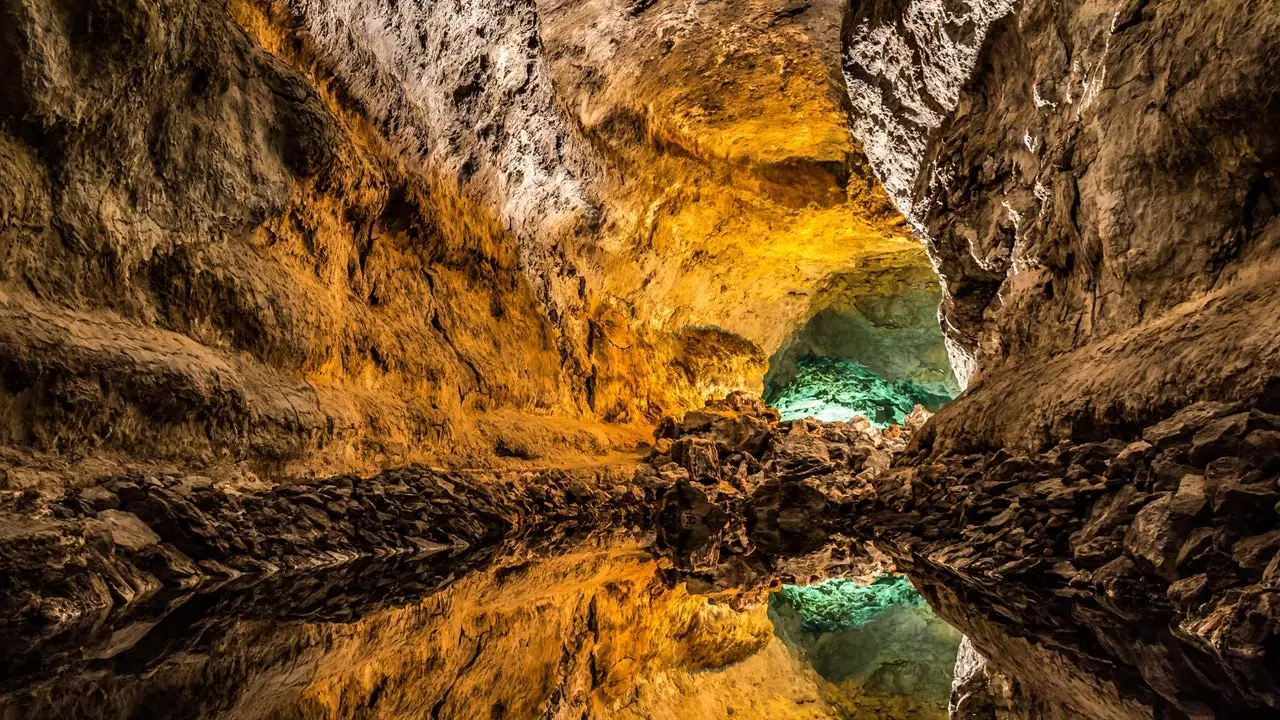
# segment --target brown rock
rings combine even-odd
[[[111,509],[98,512],[97,521],[111,538],[115,545],[131,553],[140,553],[147,549],[155,546],[160,542],[160,538],[155,532],[132,513]]]
[[[1202,475],[1190,474],[1183,476],[1176,491],[1170,500],[1169,509],[1172,513],[1183,518],[1190,519],[1201,513],[1208,505],[1207,493],[1205,480]]]
[[[1235,455],[1246,434],[1249,417],[1249,413],[1239,413],[1213,420],[1193,435],[1188,457],[1194,465],[1202,466],[1211,460],[1226,455]]]
[[[1245,538],[1237,542],[1232,548],[1232,558],[1242,568],[1259,573],[1263,572],[1275,559],[1280,553],[1280,528],[1263,534]]]
[[[1207,575],[1203,573],[1181,579],[1169,586],[1167,593],[1168,599],[1181,611],[1185,613],[1194,612],[1209,596],[1209,583]]]
[[[1125,537],[1124,546],[1127,552],[1148,569],[1170,581],[1177,579],[1176,566],[1177,554],[1188,530],[1185,523],[1174,516],[1170,510],[1171,498],[1167,495],[1163,495],[1139,510]]]
[[[1182,440],[1187,440],[1211,422],[1240,411],[1240,406],[1236,404],[1207,401],[1202,401],[1187,406],[1167,419],[1147,428],[1143,432],[1143,439],[1148,442],[1163,447]]]

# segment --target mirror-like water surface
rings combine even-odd
[[[521,718],[928,717],[945,703],[945,646],[955,635],[898,585],[899,594],[846,628],[814,628],[796,588],[738,610],[665,581],[661,563],[635,542],[579,545],[537,557],[475,558],[412,558],[355,565],[328,572],[270,578],[155,596],[62,635],[45,637],[35,628],[8,628],[0,718]]]

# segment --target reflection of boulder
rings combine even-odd
[[[937,617],[903,577],[885,576],[870,585],[859,585],[847,580],[836,580],[807,588],[789,586],[771,596],[769,612],[777,633],[791,650],[806,660],[829,685],[825,686],[826,699],[854,718],[946,718],[948,700],[961,634]]]

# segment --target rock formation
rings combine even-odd
[[[1280,714],[1280,483],[1280,221],[1279,7],[1271,0],[438,0],[91,0],[4,0],[0,7],[0,614],[6,642],[3,713],[16,717],[100,713],[154,712],[168,692],[192,691],[176,714],[620,717],[839,714],[824,677],[770,630],[761,602],[776,585],[901,571],[940,616],[964,634],[949,702],[955,718],[1248,718]],[[891,386],[954,399],[932,417],[887,398],[871,421],[785,420],[743,391],[779,398],[810,370],[855,364]],[[447,638],[407,656],[446,671],[436,681],[380,643],[399,630]],[[230,661],[204,653],[212,642],[240,654]],[[235,693],[209,694],[226,677]]]

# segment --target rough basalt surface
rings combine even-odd
[[[932,135],[914,181],[910,207],[944,285],[943,327],[975,379],[1001,368],[1071,351],[1176,313],[1183,304],[1221,293],[1268,288],[1267,270],[1277,246],[1275,169],[1280,161],[1275,131],[1280,106],[1268,83],[1277,75],[1276,28],[1280,18],[1270,3],[1032,2],[1021,2],[1006,16],[984,10],[987,21],[967,24],[975,38],[987,35],[972,75],[951,104],[954,110]],[[1131,390],[1159,402],[1163,389],[1137,374],[1125,379]],[[915,86],[931,87],[933,53],[922,52],[914,70],[923,77]],[[1193,374],[1196,385],[1216,378],[1216,370],[1208,363]],[[899,20],[911,28],[913,3]],[[897,173],[911,169],[905,161],[894,164]]]
[[[1194,404],[1128,438],[1061,445],[1038,454],[989,453],[933,458],[915,442],[906,450],[862,426],[768,423],[768,431],[738,449],[725,447],[737,431],[694,414],[671,444],[671,454],[685,463],[664,471],[676,476],[680,533],[664,536],[689,571],[729,585],[754,572],[786,573],[787,562],[819,556],[833,561],[827,572],[838,573],[840,551],[869,542],[913,582],[937,613],[964,633],[987,664],[979,691],[958,693],[998,714],[972,717],[1146,718],[1168,716],[1253,717],[1280,709],[1280,666],[1274,648],[1280,633],[1280,531],[1279,417],[1254,407],[1208,402]]]
[[[0,615],[13,623],[19,665],[39,675],[75,653],[77,633],[110,628],[109,648],[134,647],[148,600],[166,592],[399,558],[427,558],[417,572],[391,571],[406,587],[437,591],[503,553],[615,530],[653,532],[653,565],[590,579],[591,593],[545,604],[560,612],[523,677],[573,678],[520,707],[479,702],[501,673],[470,679],[470,701],[444,687],[426,709],[497,717],[538,707],[579,717],[598,701],[639,714],[689,700],[677,691],[627,704],[595,666],[595,598],[618,592],[615,616],[639,615],[637,638],[675,623],[645,599],[692,590],[708,627],[733,626],[694,643],[712,668],[769,647],[738,613],[779,579],[800,582],[896,565],[966,638],[952,700],[961,717],[1265,717],[1280,713],[1277,661],[1280,251],[1279,10],[1267,0],[866,0],[484,0],[453,2],[234,0],[5,0],[0,6],[0,552]],[[926,423],[923,412],[882,433],[864,423],[781,422],[756,402],[733,392],[786,376],[802,355],[847,357],[917,381],[949,383],[927,309],[934,296],[961,395]],[[444,663],[463,674],[476,647],[506,657],[515,646],[480,643],[456,628]],[[381,695],[325,676],[307,702]],[[263,683],[275,687],[295,655],[282,651]],[[826,337],[854,327],[866,335],[853,349]],[[272,591],[304,610],[317,606],[281,586]],[[252,627],[222,634],[252,647]],[[674,649],[643,673],[684,660]],[[532,620],[476,625],[500,633]],[[678,675],[681,691],[715,684]],[[52,698],[48,714],[76,714]]]

